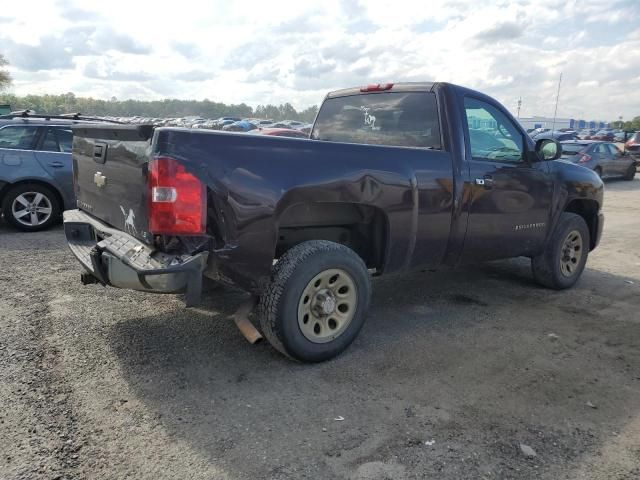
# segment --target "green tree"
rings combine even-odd
[[[9,72],[3,69],[8,65],[8,62],[1,53],[0,55],[0,91],[6,89],[11,83],[11,78]]]
[[[640,129],[640,116],[636,116],[630,121],[624,122],[623,129],[623,130],[628,131],[639,131]]]
[[[260,105],[254,109],[250,106],[243,103],[239,104],[227,104],[206,99],[202,101],[190,100],[167,99],[154,101],[122,100],[113,97],[108,100],[96,99],[89,97],[78,97],[73,92],[59,95],[35,95],[17,96],[9,94],[0,94],[0,103],[10,103],[15,110],[30,109],[42,114],[81,113],[85,115],[108,116],[139,116],[157,118],[196,116],[215,119],[223,116],[254,117],[282,120],[288,119],[312,122],[318,110],[316,105],[299,112],[289,103],[278,105]]]

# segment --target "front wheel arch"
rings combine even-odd
[[[574,199],[567,204],[563,210],[563,213],[573,213],[581,216],[587,225],[590,236],[590,242],[589,246],[590,250],[594,249],[596,245],[598,229],[598,213],[600,209],[600,205],[596,200],[588,199]]]

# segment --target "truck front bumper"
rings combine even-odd
[[[160,252],[130,235],[109,226],[80,210],[67,210],[63,214],[65,236],[72,252],[87,272],[101,284],[122,288],[158,293],[184,293],[187,306],[195,305],[200,302],[202,286],[202,274],[207,264],[208,252],[202,252],[192,255],[171,255]]]

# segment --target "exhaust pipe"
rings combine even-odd
[[[257,303],[257,297],[251,296],[252,297],[242,304],[232,316],[233,319],[237,327],[250,344],[255,344],[260,342],[263,338],[259,331],[257,330],[249,320],[248,317]]]

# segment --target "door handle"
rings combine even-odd
[[[61,162],[50,162],[49,165],[50,166],[54,168],[60,168],[64,167],[64,164]]]
[[[491,189],[493,185],[493,179],[492,177],[487,175],[488,176],[484,176],[484,178],[476,178],[475,180],[475,184],[480,186],[484,186],[486,190],[487,189]]]

